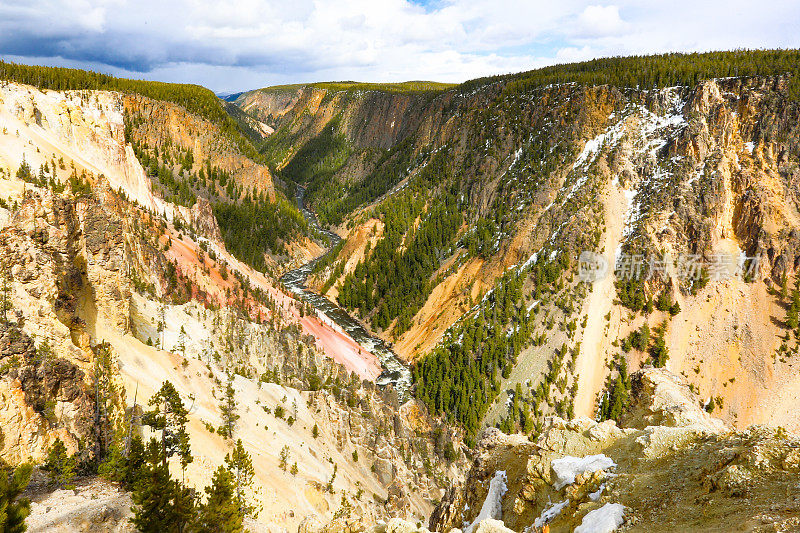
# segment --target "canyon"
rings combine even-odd
[[[623,58],[449,84],[418,82],[399,84],[322,83],[272,87],[244,92],[224,102],[198,86],[109,83],[110,87],[58,89],[32,85],[36,72],[0,82],[0,395],[0,457],[8,466],[32,462],[30,531],[131,531],[135,494],[101,468],[138,438],[166,445],[167,432],[149,414],[167,381],[186,410],[185,429],[193,460],[168,459],[169,476],[202,500],[219,467],[240,442],[252,462],[254,484],[243,492],[257,509],[243,524],[252,531],[357,532],[656,531],[782,531],[797,528],[800,419],[797,414],[800,292],[799,251],[800,106],[787,57],[756,51],[714,55]],[[75,487],[54,487],[45,467],[57,442],[76,461]],[[585,278],[586,256],[607,265],[607,273],[596,280]],[[759,72],[745,73],[753,58],[760,58]]]

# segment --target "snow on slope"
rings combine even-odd
[[[560,514],[564,507],[565,507],[569,504],[570,500],[568,499],[561,502],[552,503],[543,510],[539,517],[534,520],[533,526],[537,528],[542,528]]]
[[[507,490],[507,479],[505,471],[497,471],[491,480],[488,492],[480,512],[473,522],[464,531],[464,533],[472,533],[475,527],[479,525],[482,521],[489,519],[502,519],[502,498]]]
[[[595,472],[600,470],[604,470],[616,467],[616,463],[611,459],[603,454],[598,454],[584,457],[582,458],[567,456],[552,461],[552,468],[556,475],[556,479],[554,486],[558,491],[565,486],[574,483],[577,475],[588,472]]]
[[[581,524],[575,528],[574,533],[609,533],[615,530],[623,524],[624,520],[623,516],[625,508],[622,504],[607,503],[602,507],[588,513],[584,517]]]

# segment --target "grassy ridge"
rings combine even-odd
[[[503,91],[507,94],[521,93],[535,88],[552,84],[573,83],[584,85],[608,85],[620,87],[661,88],[672,86],[692,86],[705,79],[731,77],[771,76],[787,74],[793,75],[790,85],[790,97],[796,100],[800,98],[800,50],[794,49],[776,50],[742,50],[699,53],[672,53],[653,55],[604,58],[581,62],[555,65],[517,74],[489,77],[468,81],[458,87],[460,91],[467,92],[489,83],[507,81]]]
[[[318,82],[302,84],[289,84],[266,87],[257,91],[281,91],[296,90],[308,87],[333,91],[379,91],[399,93],[441,91],[455,86],[455,84],[444,83],[429,81],[411,81],[392,83],[376,83],[345,81],[337,82]]]

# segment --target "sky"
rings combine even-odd
[[[729,1],[677,0],[621,0],[608,3],[572,0],[485,1],[471,0],[172,0],[0,0],[0,58],[23,63],[83,68],[126,77],[201,84],[219,93],[236,92],[275,84],[343,80],[383,82],[418,80],[458,82],[483,76],[529,70],[543,66],[599,57],[681,51],[703,51],[742,48],[800,48],[800,2],[796,0]]]

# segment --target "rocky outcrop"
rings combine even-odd
[[[217,452],[227,453],[229,444],[213,434],[210,440],[205,422],[217,425],[216,407],[224,391],[225,370],[236,372],[235,381],[237,408],[243,420],[237,431],[255,460],[257,481],[265,494],[260,520],[316,532],[327,523],[330,531],[359,531],[358,527],[393,516],[424,522],[448,481],[461,478],[466,462],[460,443],[461,434],[429,415],[423,406],[413,401],[399,406],[397,394],[360,379],[317,348],[314,338],[302,334],[295,324],[281,327],[270,319],[254,323],[233,306],[219,309],[207,308],[195,301],[179,305],[167,305],[135,295],[132,315],[133,329],[140,342],[118,339],[121,371],[127,378],[129,399],[138,391],[141,402],[166,379],[176,383],[182,396],[202,406],[201,416],[190,415],[195,461],[186,474],[199,489],[207,482],[208,466],[218,460]],[[277,467],[282,447],[288,447],[299,471],[293,475]],[[165,326],[160,332],[155,325],[163,318]],[[145,346],[156,344],[167,353]],[[277,404],[285,411],[278,417]],[[135,353],[145,347],[147,355]]]
[[[48,402],[65,402],[70,404],[84,415],[81,421],[85,426],[90,424],[88,409],[92,403],[84,387],[84,373],[74,364],[64,359],[54,357],[47,346],[36,348],[30,338],[13,325],[0,325],[0,343],[2,358],[0,362],[6,376],[19,382],[21,388],[25,395],[25,401],[38,412],[44,415],[48,408]],[[86,434],[88,427],[84,427],[82,433]]]
[[[43,304],[71,331],[74,343],[86,349],[86,339],[80,340],[83,334],[89,333],[98,320],[124,332],[129,326],[131,284],[125,269],[125,250],[122,224],[116,216],[96,200],[89,199],[77,200],[44,190],[30,191],[14,215],[13,225],[4,229],[0,235],[4,261],[9,265],[11,278],[20,290],[13,293],[23,301],[20,308],[28,312]],[[33,328],[48,322],[37,320]]]
[[[27,521],[29,532],[59,531],[66,533],[92,532],[103,533],[133,533],[137,530],[130,522],[132,501],[130,495],[112,484],[100,479],[82,481],[74,490],[61,489],[47,493],[31,491],[27,495],[32,499],[31,514]]]
[[[67,359],[56,357],[48,346],[36,347],[31,339],[14,324],[0,324],[0,387],[4,401],[4,407],[0,412],[0,423],[2,427],[2,438],[0,442],[0,457],[14,464],[33,458],[40,459],[54,440],[60,437],[72,451],[77,451],[80,441],[91,442],[95,440],[94,412],[95,404],[86,374],[75,364]]]
[[[427,528],[418,526],[402,519],[394,518],[387,523],[380,524],[369,530],[369,533],[430,533]],[[474,530],[475,533],[514,533],[511,529],[505,527],[501,520],[487,519],[481,522]],[[461,529],[454,528],[448,533],[461,533]]]
[[[661,147],[654,153],[658,180],[649,179],[647,170],[640,172],[640,190],[648,193],[640,201],[647,212],[639,219],[631,240],[637,235],[646,236],[648,248],[672,248],[673,253],[692,253],[707,257],[715,253],[731,253],[730,246],[736,246],[749,256],[758,256],[761,260],[759,277],[768,276],[777,280],[785,273],[792,274],[798,263],[794,210],[798,201],[793,178],[797,171],[791,155],[797,151],[797,127],[798,105],[786,97],[787,77],[707,80],[694,87],[678,89],[680,126],[661,139]]]
[[[246,92],[237,98],[236,104],[276,129],[287,126],[292,135],[297,136],[298,142],[292,143],[299,149],[303,140],[319,133],[332,118],[338,117],[342,131],[353,146],[359,148],[387,149],[406,138],[420,126],[434,93],[352,89],[322,88],[311,86],[300,86],[289,88],[269,88]]]
[[[354,408],[346,408],[327,392],[314,393],[309,399],[309,405],[317,414],[320,424],[333,436],[336,448],[340,450],[358,450],[360,457],[369,458],[370,469],[387,491],[387,497],[378,516],[414,519],[419,515],[414,511],[425,507],[425,502],[440,500],[445,492],[438,480],[445,479],[451,480],[458,479],[466,464],[464,456],[460,451],[455,451],[454,456],[448,456],[442,443],[451,442],[459,446],[460,435],[454,433],[443,423],[430,417],[423,405],[413,400],[403,405],[399,415],[395,414],[398,406],[390,400],[391,394],[370,388],[345,402],[349,405],[355,404]],[[364,523],[369,523],[369,514],[356,512],[352,516],[361,516]]]
[[[640,424],[662,421],[667,425],[650,425],[638,428],[619,428],[612,420],[600,423],[585,418],[568,421],[552,417],[540,436],[533,442],[489,428],[482,436],[470,472],[464,485],[452,488],[432,515],[429,529],[442,532],[473,522],[488,494],[489,480],[499,471],[505,472],[507,488],[500,501],[504,526],[516,531],[527,530],[540,531],[546,524],[552,532],[573,531],[590,512],[605,508],[601,513],[622,510],[626,531],[724,530],[749,524],[758,531],[796,527],[796,497],[782,489],[792,487],[798,466],[800,439],[781,430],[758,427],[731,433],[721,422],[710,420],[697,412],[697,398],[676,378],[663,371],[647,370],[634,375],[638,408],[634,409],[645,418],[630,418]]]
[[[631,405],[620,421],[622,426],[642,429],[651,426],[685,427],[713,433],[723,433],[729,430],[720,419],[713,417],[700,406],[698,399],[688,386],[685,379],[664,369],[648,367],[631,375]]]
[[[206,198],[198,197],[197,201],[190,211],[189,222],[198,235],[215,242],[222,243],[223,239],[210,203]]]
[[[96,441],[95,404],[93,388],[98,327],[111,328],[122,333],[129,330],[131,282],[127,275],[123,225],[114,213],[94,198],[79,199],[40,189],[29,190],[10,220],[10,225],[0,230],[0,258],[8,290],[6,294],[11,309],[0,328],[2,347],[2,386],[9,397],[8,408],[3,411],[5,442],[0,454],[5,460],[19,461],[28,457],[41,458],[53,440],[60,437],[73,452],[82,444],[85,450]]]
[[[237,97],[236,104],[244,110],[255,116],[259,117],[266,123],[273,127],[277,126],[281,117],[292,110],[300,99],[305,94],[301,87],[294,88],[254,91],[243,93]]]
[[[4,163],[16,171],[24,157],[36,173],[40,165],[51,160],[73,160],[73,168],[95,174],[103,174],[114,190],[122,190],[129,198],[150,209],[157,210],[159,206],[152,196],[151,184],[124,135],[124,109],[121,95],[105,91],[42,91],[29,86],[4,82],[0,89],[0,112],[8,129],[20,139],[31,139],[30,143],[0,142],[0,164]],[[34,149],[34,141],[39,149]]]

